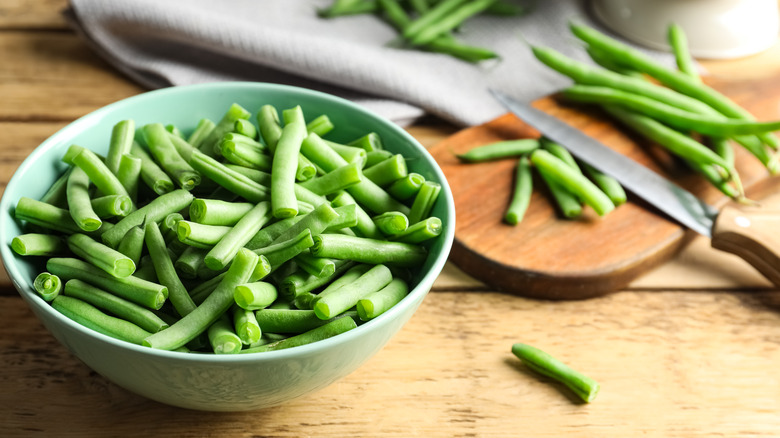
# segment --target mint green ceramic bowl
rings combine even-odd
[[[271,84],[234,82],[175,87],[146,93],[111,104],[73,122],[42,143],[21,165],[9,183],[1,200],[0,235],[5,243],[0,248],[5,268],[22,297],[51,333],[77,357],[94,370],[127,390],[166,404],[199,410],[226,411],[252,410],[273,406],[320,389],[349,374],[380,350],[409,319],[425,297],[444,265],[453,242],[455,213],[452,194],[440,169],[424,148],[401,128],[353,103],[333,96],[305,89]],[[21,233],[20,225],[13,219],[13,209],[20,196],[39,198],[64,170],[61,158],[68,145],[77,144],[105,154],[112,126],[122,119],[134,119],[139,126],[151,122],[174,123],[182,129],[192,129],[200,118],[206,117],[217,121],[233,101],[255,112],[262,104],[269,103],[281,109],[301,105],[308,119],[326,112],[333,121],[340,136],[333,139],[345,141],[373,130],[381,135],[388,149],[406,155],[410,170],[442,184],[442,191],[432,213],[443,220],[444,231],[430,248],[430,252],[408,296],[387,312],[349,332],[317,343],[285,350],[248,355],[211,355],[160,351],[116,340],[88,329],[64,317],[37,296],[32,288],[33,279],[43,268],[43,261],[18,256],[9,248],[12,238]]]

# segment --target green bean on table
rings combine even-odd
[[[518,343],[514,343],[511,349],[512,353],[520,359],[526,367],[534,371],[558,381],[564,384],[585,402],[592,402],[596,397],[600,389],[600,385],[594,380],[574,370],[559,360],[539,349],[526,344]]]

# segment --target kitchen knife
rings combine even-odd
[[[727,206],[720,211],[705,203],[689,192],[644,166],[602,144],[598,141],[553,116],[536,109],[525,103],[519,102],[496,90],[491,90],[495,97],[511,112],[551,140],[564,146],[577,158],[616,179],[629,191],[651,204],[684,226],[710,238],[713,247],[737,255],[752,265],[775,285],[780,286],[780,217],[777,212],[755,211],[747,212]]]

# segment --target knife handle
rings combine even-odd
[[[754,211],[748,212],[727,206],[722,209],[717,218],[713,227],[711,244],[714,248],[734,254],[746,261],[759,271],[776,286],[780,287],[780,226],[780,213],[776,211]]]

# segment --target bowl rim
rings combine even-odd
[[[379,316],[363,323],[355,329],[327,339],[293,348],[266,352],[259,354],[210,354],[186,353],[156,349],[135,344],[117,339],[88,328],[66,317],[46,303],[31,289],[29,284],[21,280],[26,278],[16,267],[16,255],[11,251],[9,242],[0,246],[0,254],[4,267],[16,289],[30,305],[36,307],[72,329],[116,348],[125,349],[154,357],[192,362],[229,363],[240,363],[283,359],[316,353],[349,342],[376,325],[378,329],[397,317],[416,300],[424,298],[445,265],[454,240],[455,228],[455,213],[453,196],[443,172],[428,150],[399,125],[350,100],[330,94],[306,88],[282,84],[241,81],[227,81],[175,86],[145,92],[113,102],[80,117],[57,131],[41,143],[28,155],[14,172],[0,199],[0,236],[6,235],[7,222],[14,220],[11,214],[11,207],[15,205],[18,195],[13,195],[18,189],[20,175],[30,170],[36,160],[50,149],[63,142],[62,137],[67,137],[72,132],[88,129],[98,122],[102,116],[128,104],[157,99],[179,94],[194,93],[206,89],[239,89],[250,91],[274,90],[305,95],[324,100],[363,114],[379,123],[383,124],[414,146],[428,163],[437,180],[442,186],[439,197],[446,202],[447,225],[438,239],[444,239],[441,251],[429,270],[400,302]]]

